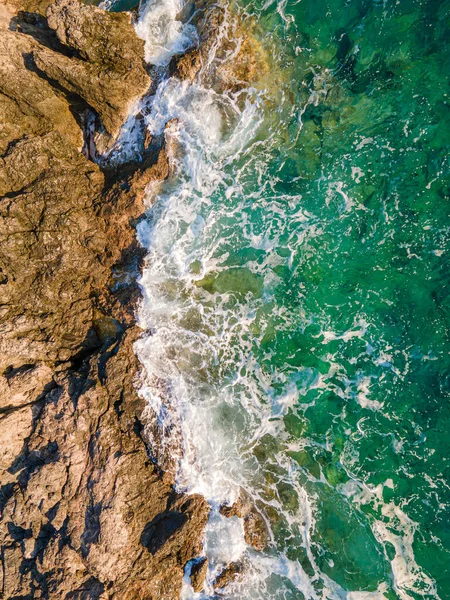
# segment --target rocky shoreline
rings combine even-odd
[[[135,238],[135,226],[143,216],[146,185],[165,180],[170,172],[165,139],[143,139],[142,161],[112,166],[99,160],[99,155],[112,147],[133,103],[152,88],[153,73],[144,66],[144,42],[137,37],[129,13],[112,13],[72,0],[11,0],[0,5],[0,111],[2,126],[0,134],[0,470],[0,598],[145,599],[179,599],[186,564],[194,558],[191,577],[195,591],[202,590],[208,562],[202,555],[202,538],[210,507],[202,496],[176,493],[172,474],[161,471],[146,438],[143,420],[144,401],[138,394],[140,366],[132,348],[140,332],[133,315],[140,296],[137,281],[144,255]],[[203,35],[199,47],[172,58],[169,74],[191,80],[207,61],[212,31],[221,23],[221,12],[200,12],[198,26]],[[217,88],[235,90],[256,76],[258,61],[244,44],[244,53],[232,56],[233,68],[225,60],[210,76]],[[228,510],[244,519],[248,542],[259,549],[266,543],[261,519],[251,507],[239,508]],[[216,586],[221,587],[242,570],[232,564]],[[221,52],[230,54],[229,45],[224,44]]]
[[[143,42],[136,37],[129,14],[108,12],[70,0],[58,0],[55,4],[20,2],[1,6],[1,35],[0,96],[2,121],[0,183],[2,193],[0,227],[1,361],[0,428],[1,448],[0,531],[1,547],[0,598],[179,598],[185,564],[200,554],[203,528],[209,512],[204,498],[175,493],[172,483],[149,458],[141,420],[144,405],[135,388],[140,369],[132,346],[139,332],[133,319],[138,294],[136,279],[142,254],[135,240],[134,226],[143,212],[145,185],[168,177],[168,163],[163,141],[148,148],[141,164],[129,164],[118,172],[109,172],[91,161],[82,132],[87,115],[93,111],[103,126],[102,138],[115,138],[132,102],[146,91],[151,82],[143,66]]]

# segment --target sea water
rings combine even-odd
[[[145,107],[146,126],[152,134],[161,134],[170,120],[173,174],[168,182],[148,192],[154,200],[138,230],[139,241],[148,251],[141,280],[143,299],[138,318],[144,333],[135,348],[147,374],[141,393],[147,401],[155,454],[175,467],[178,489],[204,494],[212,508],[203,545],[210,566],[205,591],[195,595],[186,574],[183,598],[214,598],[213,579],[229,561],[243,561],[244,576],[220,592],[220,598],[279,600],[345,598],[352,600],[450,598],[450,480],[449,261],[448,96],[450,3],[439,0],[240,0],[231,9],[250,28],[269,58],[269,74],[239,94],[218,93],[204,85],[201,74],[193,84],[166,78]],[[141,8],[136,30],[146,41],[146,61],[161,67],[174,53],[197,42],[194,27],[176,20],[182,6],[175,0],[151,0]],[[233,502],[243,489],[266,520],[270,538],[267,549],[259,553],[246,545],[241,520],[220,516],[220,505]]]

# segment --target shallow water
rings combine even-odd
[[[169,119],[179,119],[171,134],[178,145],[175,176],[157,191],[157,200],[139,229],[139,239],[149,252],[141,282],[144,298],[139,317],[145,333],[135,348],[147,371],[147,385],[140,391],[148,400],[149,419],[157,419],[165,443],[154,454],[175,459],[179,488],[204,493],[214,509],[205,535],[205,554],[211,559],[207,590],[204,595],[194,594],[186,578],[184,598],[213,598],[211,582],[227,561],[245,559],[246,578],[222,591],[221,598],[289,599],[308,598],[389,599],[450,598],[449,381],[448,143],[449,2],[434,1],[240,0],[236,7],[271,59],[270,75],[238,97],[219,95],[198,83],[163,82],[147,108],[146,123],[152,133],[161,133]],[[174,1],[160,0],[143,8],[137,32],[148,41],[146,59],[160,66],[196,33],[173,21],[155,42],[155,30],[178,13]],[[260,554],[246,546],[240,520],[223,518],[216,512],[221,503],[234,500],[242,487],[250,494],[267,521],[271,536],[269,548]]]

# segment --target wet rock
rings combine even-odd
[[[200,593],[203,589],[207,573],[208,565],[208,560],[205,556],[192,565],[190,577],[192,587],[195,593]]]
[[[242,499],[238,498],[231,506],[225,505],[221,505],[219,512],[224,516],[228,518],[235,516],[240,517],[238,518],[243,518],[246,513],[246,507]]]
[[[266,524],[260,512],[253,508],[244,516],[244,535],[246,543],[259,551],[263,550],[267,545],[269,538]]]
[[[201,67],[202,59],[201,49],[195,48],[183,54],[174,55],[169,64],[169,75],[172,76],[178,77],[179,79],[193,81],[195,78]]]
[[[238,562],[233,562],[228,565],[222,571],[215,580],[213,584],[214,589],[220,589],[224,588],[231,583],[235,581],[241,577],[244,571],[244,564],[240,561]]]
[[[269,60],[266,53],[256,37],[253,24],[248,19],[244,27],[239,16],[232,13],[228,5],[220,2],[212,6],[205,0],[197,0],[192,20],[195,24],[200,35],[200,58],[194,63],[208,65],[203,75],[205,81],[220,92],[227,91],[237,92],[259,82],[270,73]]]
[[[267,54],[254,33],[254,24],[247,22],[244,27],[241,22],[240,17],[230,11],[229,6],[221,2],[212,5],[205,0],[198,0],[193,3],[186,3],[182,12],[182,17],[191,21],[196,27],[200,37],[199,46],[188,50],[183,54],[177,54],[172,57],[168,69],[169,75],[184,80],[193,81],[202,69],[202,83],[210,86],[220,92],[226,91],[237,92],[259,82],[270,73],[269,60]]]
[[[220,513],[224,516],[229,518],[235,516],[243,519],[244,531],[245,542],[260,552],[267,546],[269,539],[269,535],[266,523],[262,515],[255,506],[250,497],[246,494],[244,490],[241,490],[240,496],[232,506],[223,505],[220,509]]]

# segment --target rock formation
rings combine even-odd
[[[136,36],[129,13],[110,13],[92,6],[82,5],[76,0],[57,1],[49,7],[47,14],[49,27],[55,30],[58,39],[64,47],[69,49],[71,55],[67,56],[44,47],[35,49],[33,56],[36,65],[49,79],[58,83],[63,89],[76,94],[97,112],[106,131],[114,138],[118,133],[129,112],[131,104],[146,92],[150,84],[150,80],[143,66],[144,42]]]
[[[250,85],[260,84],[270,72],[268,56],[252,31],[254,27],[247,21],[244,29],[240,18],[231,12],[229,4],[224,2],[211,3],[206,0],[198,0],[193,3],[186,3],[182,19],[189,19],[196,27],[199,34],[199,46],[182,55],[175,55],[170,62],[169,73],[182,79],[194,80],[200,70],[202,75],[202,83],[208,85],[219,92],[238,92]]]
[[[142,213],[145,184],[168,177],[169,168],[164,146],[151,145],[141,163],[126,165],[120,172],[104,171],[82,153],[84,124],[88,114],[95,114],[98,128],[115,137],[131,105],[151,84],[142,63],[143,49],[126,14],[112,14],[68,0],[58,0],[46,10],[49,2],[14,0],[13,5],[0,4],[0,117],[0,345],[0,598],[178,599],[186,563],[200,554],[202,531],[209,511],[203,497],[179,495],[150,459],[140,417],[144,407],[135,385],[139,370],[132,346],[138,334],[133,317],[137,293],[136,276],[143,255],[136,243],[133,227]]]
[[[244,532],[245,540],[247,544],[257,550],[262,550],[268,545],[269,539],[269,535],[266,523],[262,515],[246,492],[241,488],[239,499],[231,506],[223,505],[220,509],[220,513],[224,516],[228,518],[236,516],[243,520]]]
[[[204,584],[206,578],[208,566],[208,560],[205,556],[193,564],[191,570],[190,576],[192,588],[197,594],[203,590]]]

